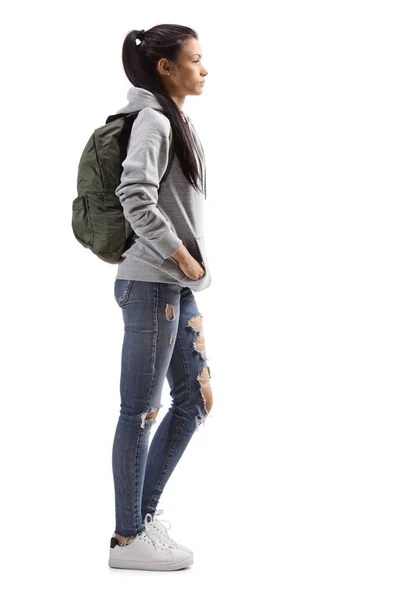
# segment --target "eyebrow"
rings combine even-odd
[[[195,54],[193,54],[192,57],[197,55],[197,57],[198,55],[201,59],[202,57],[203,56],[197,53]]]

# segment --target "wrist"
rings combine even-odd
[[[171,255],[171,258],[174,258],[178,263],[182,263],[186,261],[190,254],[185,246],[182,244],[178,251]]]

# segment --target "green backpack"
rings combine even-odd
[[[140,111],[129,113],[120,113],[107,117],[106,124],[94,130],[84,149],[78,166],[77,189],[78,196],[72,202],[72,227],[74,235],[81,245],[89,249],[103,261],[114,264],[119,262],[123,253],[133,242],[134,231],[124,215],[122,205],[115,191],[120,182],[122,171],[122,165],[127,153],[127,147],[133,123]],[[170,141],[169,162],[160,184],[165,180],[171,168],[173,157],[173,140],[171,128]]]

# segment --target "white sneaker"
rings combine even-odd
[[[145,529],[138,534],[132,539],[124,543],[120,543],[117,538],[113,536],[110,543],[110,553],[108,563],[110,567],[128,569],[135,569],[165,571],[176,570],[190,566],[193,562],[193,556],[185,551],[178,548],[172,548],[157,538],[149,532],[147,524],[145,520]]]
[[[170,522],[163,519],[159,519],[156,517],[164,512],[163,509],[157,509],[153,517],[150,513],[147,513],[145,519],[145,524],[147,521],[147,526],[149,531],[156,537],[161,541],[168,545],[169,547],[182,550],[188,553],[193,557],[193,551],[188,547],[175,541],[169,534],[166,527],[161,523],[161,520],[169,524],[168,530],[171,526]]]

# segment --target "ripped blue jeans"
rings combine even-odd
[[[124,333],[121,362],[120,391],[120,411],[112,449],[112,461],[115,495],[116,534],[123,536],[135,536],[144,529],[144,520],[147,513],[154,515],[160,497],[168,480],[194,433],[209,415],[203,389],[210,384],[211,373],[199,338],[202,331],[202,316],[199,312],[193,292],[187,287],[175,284],[116,279],[114,285],[114,298],[122,310]],[[168,381],[172,402],[167,412],[155,431],[149,448],[150,427],[155,423],[155,418],[145,418],[148,414],[161,407],[161,398],[165,377]]]

